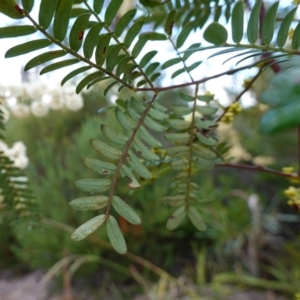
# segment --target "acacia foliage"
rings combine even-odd
[[[232,53],[234,57],[243,56],[242,60],[259,56],[264,69],[273,63],[275,59],[298,53],[300,42],[300,24],[296,27],[292,42],[292,49],[284,47],[296,8],[290,11],[280,24],[279,32],[274,29],[279,2],[273,3],[262,22],[259,18],[263,1],[257,1],[251,11],[246,28],[244,28],[245,9],[243,1],[225,1],[222,5],[217,1],[168,1],[161,3],[157,1],[143,1],[122,15],[118,13],[123,1],[111,0],[106,7],[104,1],[43,0],[39,2],[32,0],[23,0],[20,7],[13,1],[5,1],[0,4],[0,11],[11,17],[24,18],[27,23],[0,28],[0,38],[15,38],[29,35],[31,40],[8,49],[4,57],[9,58],[52,47],[41,54],[35,56],[26,63],[25,71],[42,65],[40,75],[74,65],[74,70],[62,78],[61,85],[76,78],[78,82],[76,88],[77,93],[100,82],[105,81],[104,96],[114,87],[119,92],[124,88],[131,90],[133,95],[130,99],[118,99],[114,108],[116,119],[122,130],[116,131],[105,123],[99,126],[104,139],[91,139],[90,145],[99,155],[99,159],[84,157],[82,161],[83,165],[96,173],[95,178],[86,178],[75,181],[75,186],[89,195],[72,200],[69,204],[76,210],[101,210],[99,214],[76,229],[72,236],[73,240],[81,240],[102,226],[106,226],[108,237],[113,247],[120,253],[126,253],[127,246],[117,221],[111,213],[112,209],[132,224],[140,224],[142,219],[131,206],[114,193],[120,177],[127,177],[129,189],[140,188],[144,182],[158,180],[168,170],[175,170],[174,193],[163,198],[162,202],[175,208],[167,223],[167,228],[174,231],[186,217],[200,231],[206,230],[206,226],[201,216],[199,193],[201,187],[193,180],[195,173],[211,171],[215,165],[226,162],[224,155],[226,147],[218,142],[215,130],[226,111],[220,109],[213,94],[199,94],[199,86],[205,79],[194,79],[192,71],[197,69],[202,62],[189,63],[188,59],[197,51],[203,51],[208,47],[201,47],[201,33],[206,41],[212,44],[209,48],[223,48],[212,56]],[[176,70],[169,76],[173,79],[186,72],[191,80],[183,86],[191,87],[191,93],[180,93],[181,103],[168,107],[156,99],[165,90],[177,89],[183,85],[161,87],[158,80],[164,71],[176,66]],[[175,55],[163,62],[156,60],[159,51],[151,50],[142,55],[150,41],[160,42],[162,47],[172,45]],[[218,22],[223,15],[231,25],[232,43],[228,42],[228,30]],[[199,40],[185,48],[189,36],[195,32],[199,33]],[[31,11],[35,5],[39,6],[37,19],[32,18]],[[142,101],[139,93],[144,96]]]

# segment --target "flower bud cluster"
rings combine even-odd
[[[228,124],[232,123],[233,120],[235,115],[241,112],[242,109],[239,103],[237,102],[233,102],[235,103],[231,103],[231,104],[222,118],[221,121],[222,122],[226,124]]]

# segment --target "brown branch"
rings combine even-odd
[[[193,85],[196,85],[207,82],[207,81],[226,75],[231,75],[240,71],[253,67],[253,63],[249,65],[245,66],[235,69],[230,70],[211,76],[204,78],[200,80],[190,82],[181,84],[164,87],[155,87],[154,89],[152,88],[137,88],[136,91],[153,91],[158,92],[170,90],[174,89],[181,88]]]
[[[297,174],[286,173],[272,169],[264,167],[265,166],[255,165],[238,164],[232,163],[219,163],[221,164],[217,164],[214,166],[221,167],[225,167],[241,169],[248,170],[256,171],[260,171],[270,173],[279,176],[291,179],[299,179],[299,175]]]

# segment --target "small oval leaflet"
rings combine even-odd
[[[186,215],[185,207],[179,207],[171,216],[168,221],[166,226],[168,230],[173,230],[177,228],[182,222],[184,219]]]
[[[127,251],[127,249],[126,242],[118,224],[116,220],[113,216],[110,215],[107,220],[106,223],[107,234],[111,244],[116,251],[121,254],[125,254]]]
[[[98,196],[95,196],[78,198],[71,201],[69,204],[73,209],[78,210],[96,210],[102,208],[106,206],[108,202],[108,196],[102,195]]]
[[[198,230],[202,231],[206,230],[206,226],[201,215],[200,214],[194,207],[189,207],[188,211],[187,212],[188,216],[190,220],[193,224]]]
[[[95,179],[92,178],[88,179],[81,179],[74,182],[75,186],[79,189],[83,191],[92,192],[102,192],[107,190],[110,189],[111,184],[111,180],[107,179]]]
[[[83,239],[90,234],[96,230],[104,223],[105,219],[105,215],[104,214],[95,217],[83,224],[75,230],[71,236],[71,239],[78,241]]]
[[[138,214],[125,202],[120,198],[117,196],[113,196],[113,198],[112,205],[117,212],[124,218],[129,222],[135,225],[141,224],[141,220]]]

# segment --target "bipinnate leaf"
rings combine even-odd
[[[46,29],[50,26],[51,23],[54,16],[55,11],[59,0],[51,0],[53,1],[45,0],[41,0],[38,18],[40,26],[41,26]]]
[[[123,0],[110,0],[109,3],[105,13],[105,23],[109,25],[111,25],[113,21],[117,14],[117,13],[123,2]]]
[[[182,222],[184,219],[186,215],[185,207],[179,207],[171,216],[168,221],[166,226],[168,230],[173,230],[177,228]]]
[[[128,11],[120,18],[120,19],[117,24],[115,28],[115,34],[119,37],[123,32],[130,22],[131,21],[132,21],[136,14],[137,10],[138,9],[132,9]]]
[[[25,54],[47,47],[51,44],[51,43],[52,42],[47,39],[38,39],[40,40],[35,40],[27,42],[24,43],[13,47],[8,50],[7,51],[5,54],[5,58],[9,58]]]
[[[37,30],[34,26],[26,25],[20,25],[18,26],[13,26],[1,27],[0,30],[0,39],[3,38],[7,38],[18,37],[32,34],[36,32]]]
[[[248,22],[247,33],[248,40],[251,44],[255,44],[256,41],[258,37],[258,33],[259,19],[260,11],[262,3],[261,0],[258,0],[255,4],[251,12],[250,17]]]
[[[278,47],[282,47],[285,45],[288,35],[289,29],[293,20],[295,13],[298,7],[296,7],[291,11],[289,12],[283,20],[280,26],[277,37],[277,45]]]
[[[241,0],[237,1],[233,9],[232,14],[231,24],[232,32],[232,38],[235,43],[240,43],[242,39],[243,35],[244,23],[244,6],[243,1],[239,1]]]
[[[84,211],[89,210],[97,210],[107,206],[108,200],[108,196],[102,195],[97,196],[85,197],[75,199],[68,203],[74,210],[80,210]]]
[[[87,179],[81,179],[74,182],[75,186],[80,190],[88,192],[102,192],[107,190],[110,189],[111,185],[111,180],[107,179],[99,179],[89,178]]]
[[[262,41],[264,45],[268,45],[271,43],[274,31],[276,15],[279,4],[279,1],[277,1],[270,7],[266,14],[263,22],[262,31]]]
[[[117,196],[113,196],[112,206],[117,212],[120,215],[130,223],[136,225],[141,224],[141,220],[138,214],[125,202],[120,198]]]
[[[110,215],[107,220],[106,222],[106,226],[108,237],[112,246],[117,252],[121,254],[125,254],[127,251],[127,249],[126,242],[119,226],[116,220],[113,216]]]
[[[192,223],[198,230],[202,231],[206,230],[206,226],[201,215],[195,208],[190,206],[187,211],[188,218],[189,218]]]
[[[84,239],[84,238],[98,229],[105,221],[105,216],[106,215],[102,214],[91,219],[76,229],[71,236],[71,239],[77,241]]]
[[[218,23],[214,22],[208,26],[204,32],[203,36],[206,41],[215,45],[219,45],[218,46],[223,44],[226,43],[228,36],[228,34],[226,28],[222,25]]]
[[[55,13],[53,27],[53,31],[54,37],[60,41],[61,41],[65,38],[67,31],[69,23],[71,12],[73,1],[74,0],[59,0]]]

